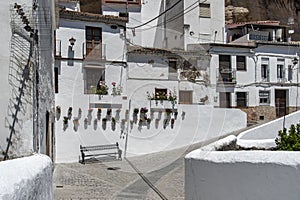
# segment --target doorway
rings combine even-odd
[[[276,113],[276,117],[281,117],[287,114],[288,113],[287,110],[287,96],[288,90],[275,90],[275,101]]]
[[[230,108],[231,106],[231,93],[229,92],[220,92],[219,95],[219,102],[220,108]]]

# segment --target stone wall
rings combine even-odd
[[[276,119],[276,108],[272,106],[255,106],[257,107],[253,107],[241,108],[241,110],[247,113],[247,121],[255,121],[264,120],[268,121]]]

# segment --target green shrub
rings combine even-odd
[[[296,126],[292,124],[287,133],[287,129],[285,127],[284,129],[279,131],[278,135],[279,137],[275,139],[275,142],[277,146],[277,150],[294,151],[300,151],[300,124],[297,124]]]

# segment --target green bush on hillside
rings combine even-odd
[[[284,129],[279,131],[278,136],[280,136],[275,139],[275,142],[277,146],[277,150],[292,151],[300,151],[300,125],[299,123],[295,126],[293,123],[290,127],[288,131],[287,130],[285,127]]]

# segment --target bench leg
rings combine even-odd
[[[81,152],[82,156],[82,164],[85,164],[85,157],[84,159],[85,156],[83,152]]]

